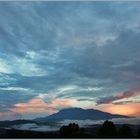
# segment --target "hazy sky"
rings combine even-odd
[[[0,2],[0,120],[9,119],[32,118],[49,115],[63,108],[71,107],[94,108],[117,114],[140,116],[139,107],[140,109],[140,2]]]

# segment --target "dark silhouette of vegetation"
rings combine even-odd
[[[60,137],[69,138],[86,138],[91,137],[89,134],[85,133],[85,129],[83,128],[79,128],[79,125],[74,123],[70,123],[69,125],[65,126],[63,126],[61,127],[59,133],[60,131]]]
[[[118,134],[118,136],[122,138],[130,138],[134,137],[130,127],[126,125],[124,125],[119,129]]]
[[[140,138],[140,128],[139,128],[137,133],[137,137]]]
[[[115,126],[113,122],[109,121],[105,121],[104,123],[98,131],[97,134],[98,137],[106,137],[104,138],[108,137],[106,138],[112,138],[117,137],[117,131]]]
[[[79,125],[74,123],[71,123],[67,126],[62,126],[60,129],[60,134],[63,136],[69,136],[74,134],[78,132],[79,130]]]
[[[71,123],[68,125],[62,126],[59,131],[45,132],[41,132],[25,130],[21,130],[2,128],[1,126],[0,131],[0,138],[140,138],[140,128],[136,127],[129,125],[114,125],[114,123],[110,121],[106,121],[101,125],[96,125],[93,127],[84,128],[80,128],[78,124],[72,123]],[[131,129],[136,133],[133,134],[131,130]],[[134,127],[134,129],[132,128]],[[136,128],[138,129],[135,129]]]

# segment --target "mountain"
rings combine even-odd
[[[29,120],[15,120],[11,121],[0,121],[0,127],[8,127],[13,125],[24,124],[33,123],[37,123],[35,121]]]
[[[61,110],[59,112],[43,118],[36,118],[35,121],[40,122],[54,121],[67,120],[89,120],[87,119],[92,120],[103,120],[115,118],[128,118],[130,117],[116,114],[112,114],[105,112],[100,111],[98,110],[90,109],[74,108],[69,108]]]

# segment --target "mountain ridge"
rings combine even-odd
[[[87,119],[92,120],[103,120],[117,118],[129,118],[131,117],[117,114],[113,114],[94,109],[86,109],[78,108],[74,107],[76,108],[66,108],[59,111],[58,112],[51,115],[45,117],[39,118],[34,119],[34,121],[40,122],[53,121],[69,120],[89,120]]]

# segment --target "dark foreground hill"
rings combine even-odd
[[[68,124],[70,125],[65,125],[61,127],[58,131],[46,132],[41,132],[25,130],[19,130],[7,128],[0,128],[0,138],[140,138],[140,125],[137,125],[133,126],[125,124],[126,125],[114,125],[114,123],[110,121],[106,121],[101,125],[97,125],[87,128],[80,128],[78,124],[72,123]]]
[[[26,124],[33,123],[37,123],[35,121],[29,120],[15,120],[11,121],[0,121],[0,127],[8,127],[13,125]]]
[[[67,120],[89,120],[87,119],[92,120],[104,120],[116,118],[128,118],[130,117],[116,114],[112,114],[105,112],[100,111],[98,110],[90,109],[74,108],[68,108],[66,109],[60,110],[59,112],[43,118],[39,118],[35,119],[35,121],[40,122],[54,121]]]

